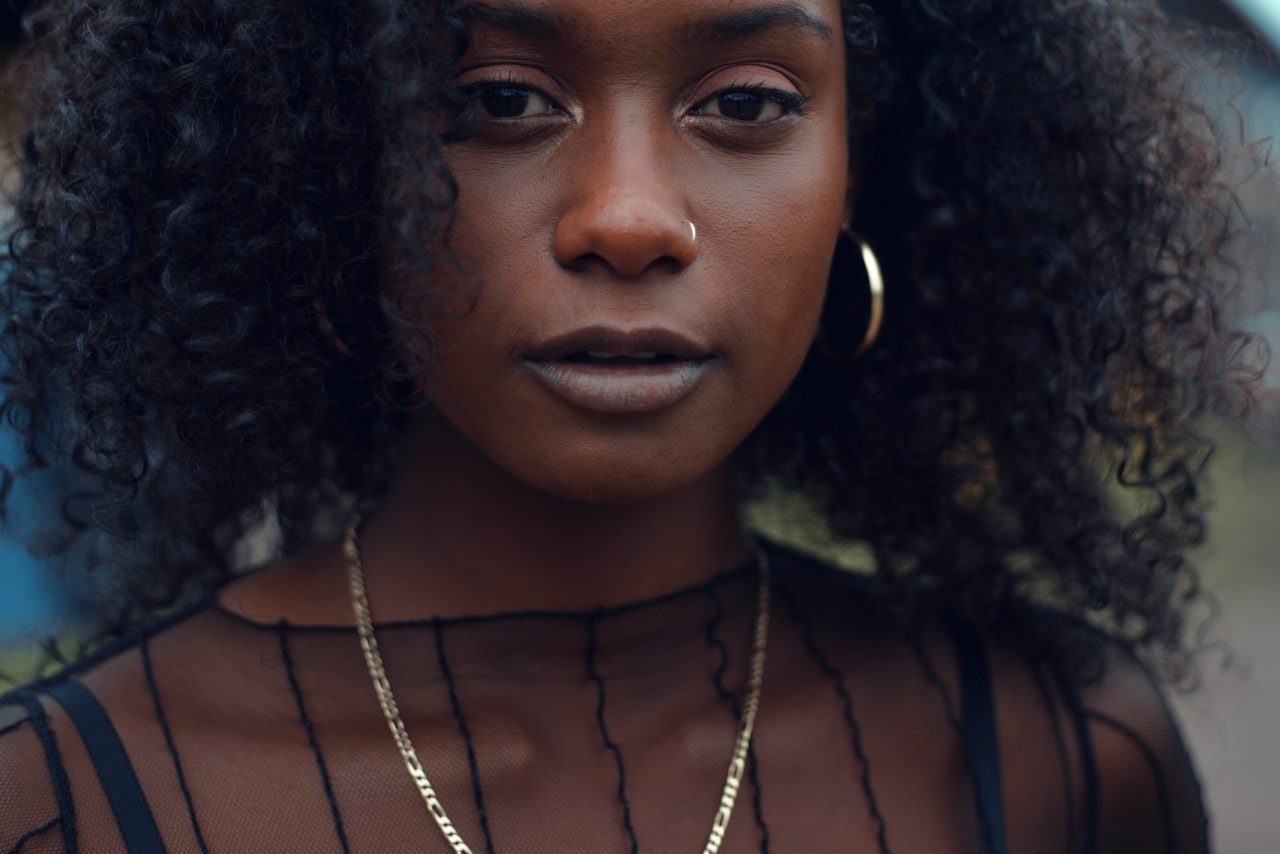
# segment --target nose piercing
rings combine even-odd
[[[683,265],[692,264],[698,253],[697,240],[697,228],[691,220],[685,221],[690,233],[687,242],[676,250],[675,255],[676,259]]]

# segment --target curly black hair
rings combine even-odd
[[[879,253],[888,283],[886,326],[871,353],[852,363],[813,349],[793,386],[740,452],[747,495],[796,491],[813,504],[832,537],[869,543],[877,572],[929,592],[972,621],[988,625],[1034,601],[1082,617],[1170,661],[1186,653],[1184,614],[1199,592],[1185,551],[1205,537],[1200,482],[1209,447],[1191,421],[1228,389],[1241,341],[1219,319],[1220,291],[1232,281],[1230,200],[1214,125],[1193,97],[1199,66],[1191,42],[1145,3],[1081,0],[908,0],[844,2],[850,138],[861,183],[855,227]],[[76,476],[62,506],[63,538],[47,547],[64,551],[88,540],[121,625],[233,571],[243,542],[273,519],[285,552],[332,533],[357,496],[377,496],[388,480],[416,375],[431,363],[405,364],[392,340],[398,327],[420,334],[413,307],[388,302],[387,277],[429,277],[457,190],[441,158],[446,145],[469,132],[468,107],[451,82],[467,32],[452,3],[363,0],[301,4],[284,0],[48,0],[30,15],[25,97],[32,110],[23,140],[3,316],[3,418],[24,438],[29,470],[66,465]],[[837,256],[823,326],[825,343],[860,340],[866,317],[840,304],[864,285]]]

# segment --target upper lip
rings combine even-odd
[[[643,353],[653,353],[678,359],[697,360],[711,357],[710,348],[683,334],[672,330],[653,327],[629,329],[605,326],[592,326],[557,335],[533,346],[520,354],[521,358],[538,361],[553,361],[588,352],[605,352],[620,356],[630,356]]]

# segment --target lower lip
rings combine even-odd
[[[650,365],[639,364],[607,365],[560,361],[541,361],[526,359],[522,362],[551,391],[578,408],[604,414],[638,414],[654,412],[670,407],[690,393],[707,369],[710,359],[673,361]]]

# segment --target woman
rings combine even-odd
[[[445,4],[55,0],[34,14],[33,88],[7,307],[8,413],[40,466],[71,461],[82,486],[65,500],[66,548],[88,565],[120,637],[64,673],[11,693],[0,722],[0,846],[7,850],[708,851],[1205,851],[1207,826],[1192,769],[1141,655],[1177,674],[1196,577],[1181,552],[1203,537],[1196,490],[1205,447],[1187,421],[1208,403],[1227,343],[1213,312],[1228,222],[1211,131],[1187,94],[1193,68],[1163,20],[1131,4],[800,0],[474,0]],[[803,547],[864,541],[861,574],[744,534],[748,508],[773,527],[799,501]]]

